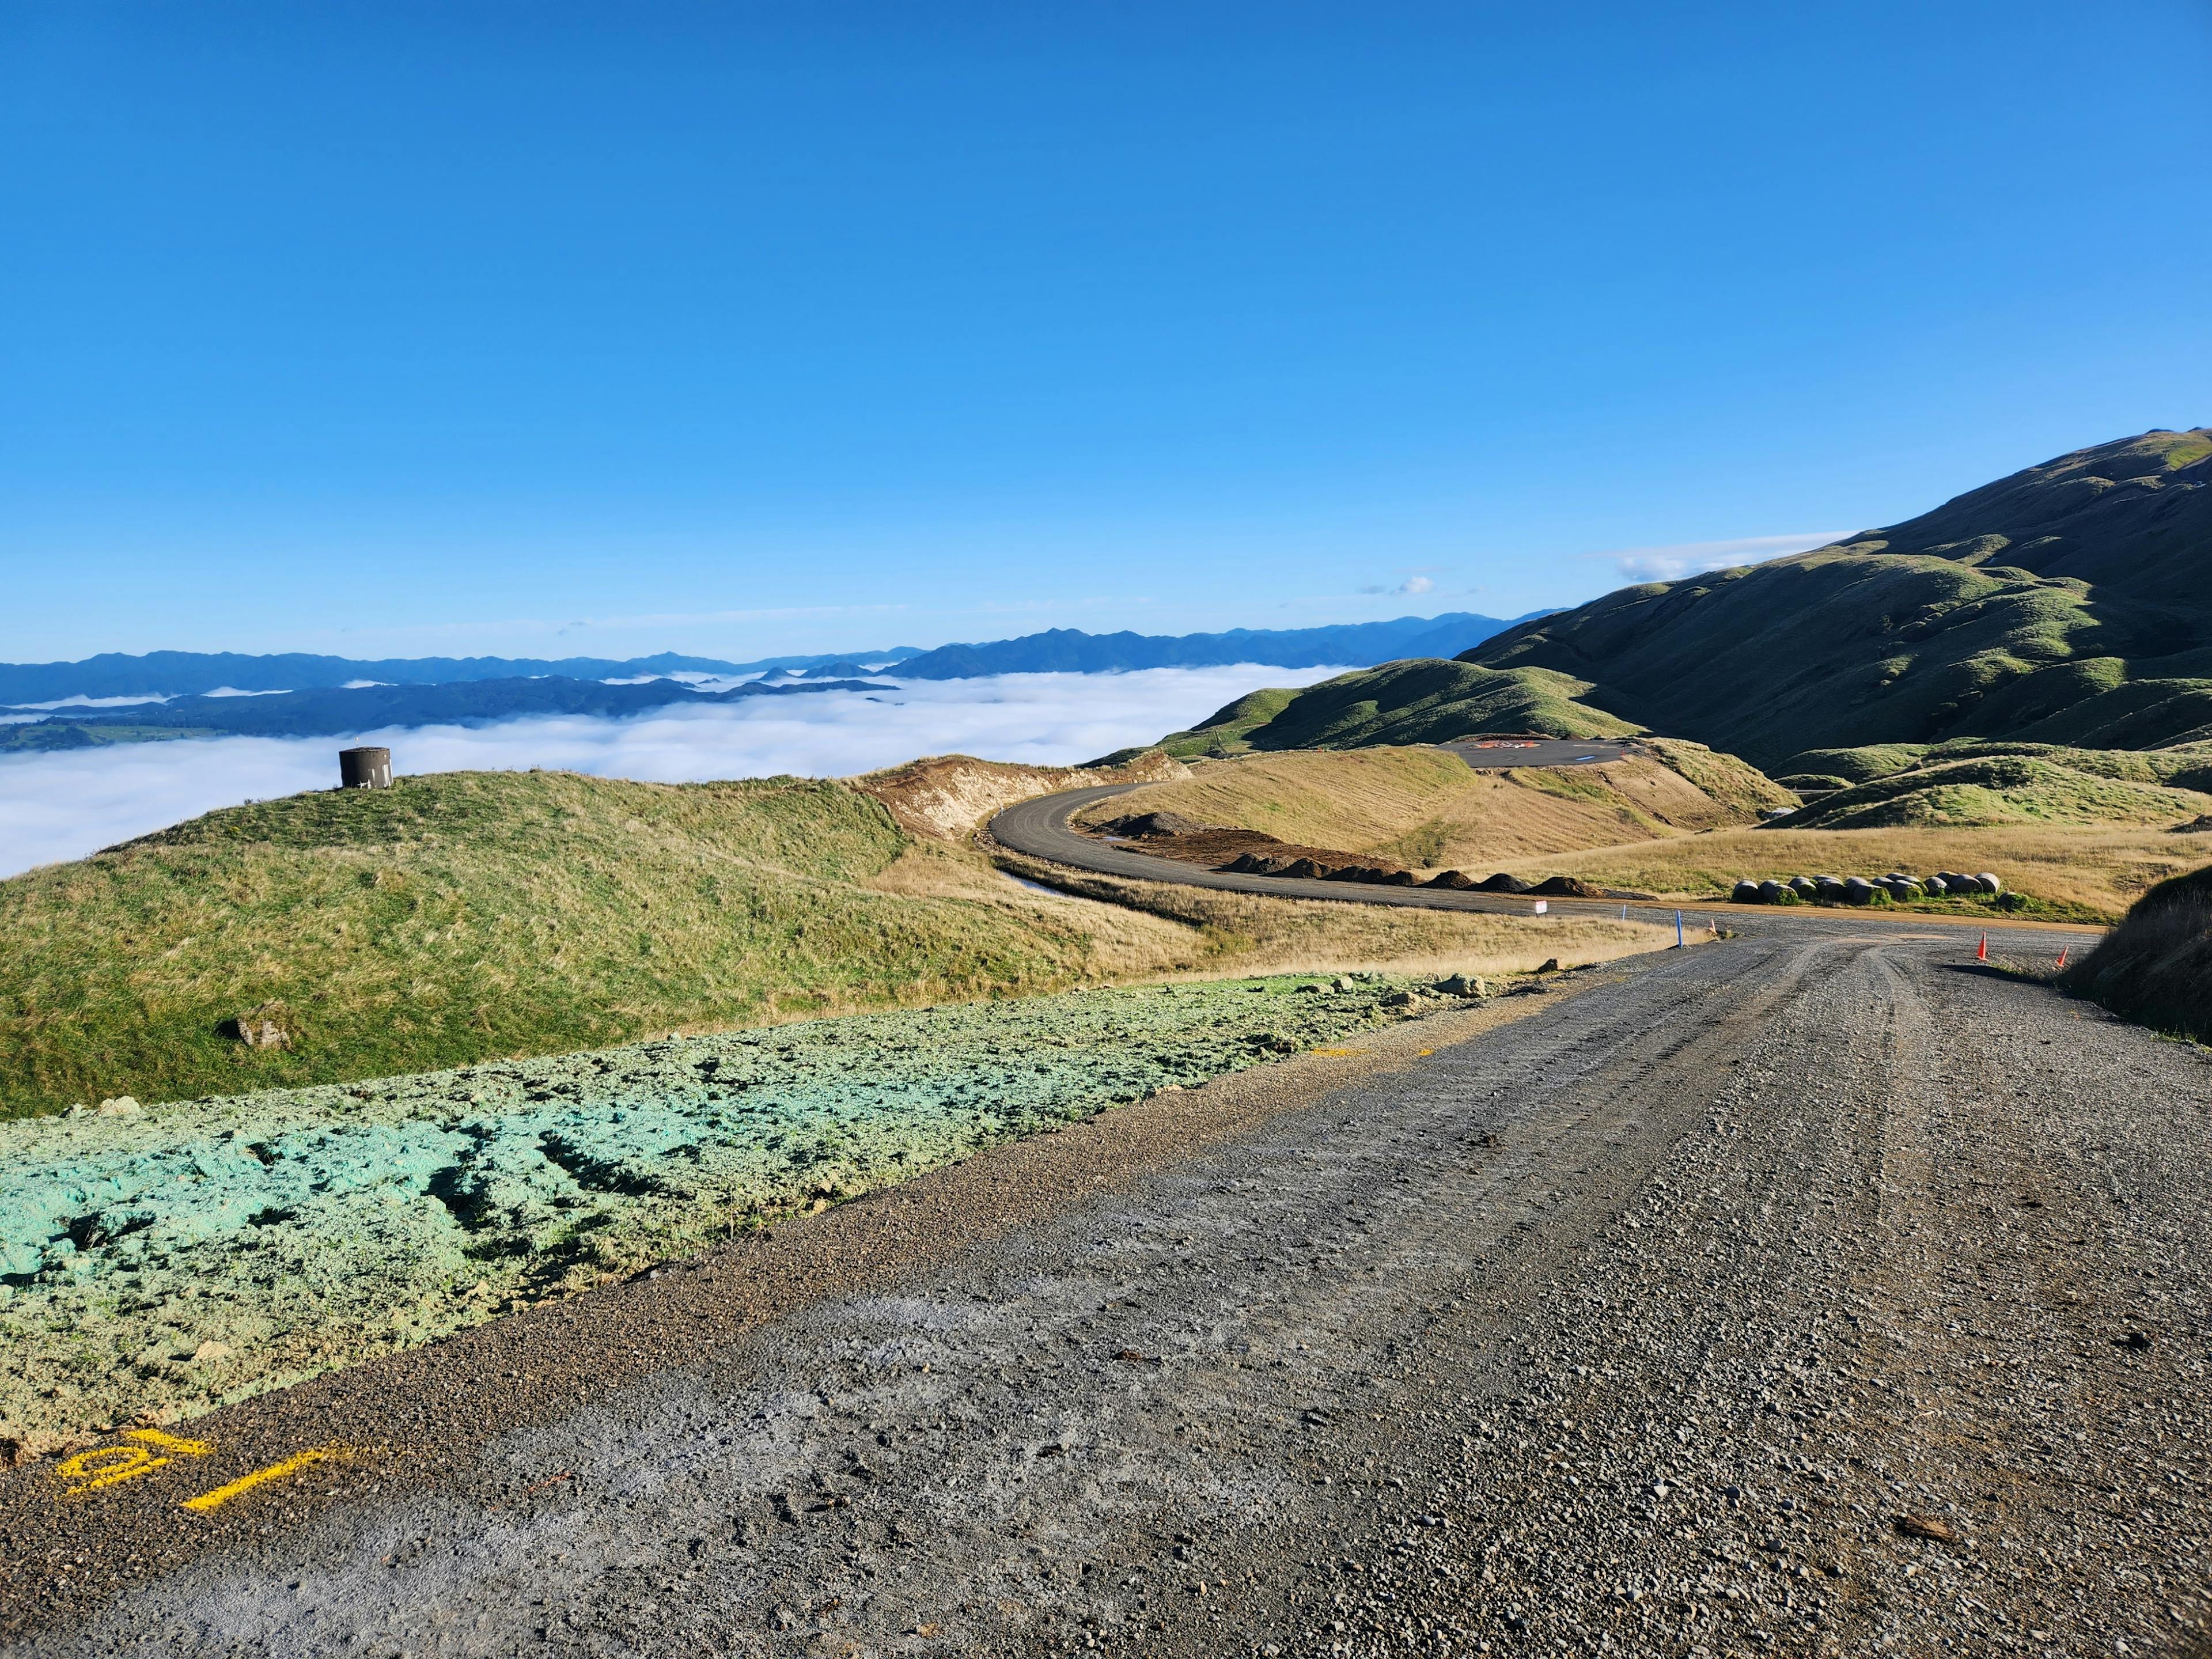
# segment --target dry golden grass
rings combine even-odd
[[[1581,916],[1522,917],[1245,895],[1084,872],[1001,852],[999,862],[1008,871],[1087,896],[1062,902],[1091,908],[1121,908],[1180,925],[1187,940],[1179,959],[1141,965],[1137,953],[1153,936],[1133,931],[1122,948],[1130,951],[1116,977],[1187,977],[1240,973],[1374,971],[1413,975],[1525,972],[1555,957],[1565,966],[1609,960],[1672,943],[1672,924]],[[1105,939],[1112,928],[1101,919],[1097,935]]]
[[[2141,826],[2006,826],[1974,829],[1906,828],[1849,830],[1726,830],[1691,837],[1595,848],[1507,866],[1518,875],[1572,873],[1607,884],[1701,899],[1728,892],[1735,880],[1802,874],[1873,874],[1897,869],[1921,874],[1941,869],[1994,872],[2017,890],[2081,919],[2117,920],[2150,885],[2212,861],[2212,833],[2180,834]]]
[[[1078,817],[1094,823],[1133,811],[1169,809],[1201,822],[1257,830],[1289,842],[1361,854],[1425,870],[1457,867],[1479,874],[1532,856],[1681,834],[1746,821],[1742,807],[1717,801],[1676,771],[1648,757],[1571,769],[1516,769],[1510,772],[1476,772],[1447,752],[1416,747],[1277,753],[1204,763],[1186,781],[1164,783],[1100,803]]]

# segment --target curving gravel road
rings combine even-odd
[[[1137,783],[1100,786],[1059,793],[1018,803],[994,816],[988,828],[991,839],[1011,850],[1050,862],[1103,874],[1273,896],[1527,915],[1534,901],[1498,894],[1441,889],[1394,887],[1343,882],[1261,877],[1219,871],[1137,852],[1125,844],[1106,842],[1068,828],[1073,814],[1091,804],[1148,786]],[[1618,902],[1551,899],[1551,907],[1618,910]]]
[[[2204,1218],[2212,1212],[2212,1061],[2032,983],[1980,969],[1955,934],[1786,913],[1743,919],[1743,938],[1562,976],[1550,994],[1497,999],[1030,1140],[579,1304],[525,1316],[191,1425],[231,1458],[342,1431],[356,1450],[199,1518],[147,1478],[127,1504],[56,1499],[37,1468],[0,1477],[8,1616],[28,1654],[746,1654],[2174,1653],[2203,1638],[2212,1507]],[[1993,935],[1993,951],[2042,957],[2056,942],[2045,932]]]

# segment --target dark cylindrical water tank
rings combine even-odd
[[[390,788],[392,781],[391,751],[385,747],[357,747],[339,751],[342,788]]]

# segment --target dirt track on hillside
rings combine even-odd
[[[646,1354],[580,1389],[578,1343],[536,1345],[509,1431],[310,1503],[241,1499],[219,1549],[147,1575],[86,1628],[40,1638],[33,1652],[682,1653],[1258,1652],[2176,1652],[2203,1615],[2201,1567],[2212,1532],[2203,1218],[2212,1204],[2212,1062],[2034,986],[1976,971],[1954,940],[1794,916],[1741,939],[1595,971],[1526,1018],[1415,1054],[1346,1057],[1370,1073],[1317,1097],[1284,1072],[1244,1074],[1234,1109],[1190,1097],[1188,1139],[1151,1103],[929,1178],[1002,1179],[1006,1216],[725,1334],[712,1316],[733,1292],[715,1261],[609,1294],[602,1344]],[[897,1195],[820,1220],[902,1234]],[[10,1547],[34,1541],[28,1510],[11,1509]]]

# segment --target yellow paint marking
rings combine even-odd
[[[1425,1048],[1418,1051],[1418,1057],[1428,1057],[1434,1054],[1435,1050],[1429,1048]]]
[[[1366,1050],[1352,1048],[1318,1048],[1310,1052],[1315,1054],[1326,1057],[1344,1057],[1365,1054]]]
[[[211,1455],[216,1449],[212,1443],[184,1438],[169,1434],[161,1430],[149,1428],[127,1431],[125,1437],[193,1457],[204,1457]]]
[[[156,1458],[141,1446],[108,1446],[80,1453],[64,1461],[55,1470],[56,1477],[64,1481],[78,1483],[69,1486],[65,1495],[75,1496],[112,1486],[150,1473],[171,1461],[165,1457]]]
[[[351,1453],[352,1448],[337,1444],[307,1449],[279,1462],[248,1474],[225,1486],[183,1502],[182,1508],[204,1514],[255,1488],[287,1477],[313,1465],[344,1457]]]

